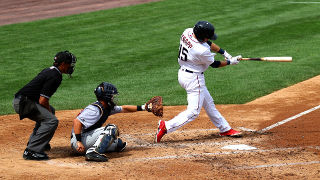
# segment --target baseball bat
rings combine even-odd
[[[262,57],[260,58],[242,58],[239,60],[250,60],[261,61],[265,61],[280,62],[292,62],[292,57]]]

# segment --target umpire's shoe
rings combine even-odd
[[[92,151],[92,152],[85,154],[85,160],[89,161],[104,162],[108,161],[108,158],[103,154],[97,153],[99,152]]]
[[[48,154],[43,153],[35,152],[26,148],[23,154],[23,158],[26,160],[39,160],[37,161],[43,160],[47,160],[50,158],[46,155]]]

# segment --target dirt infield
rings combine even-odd
[[[0,179],[196,179],[320,179],[320,125],[319,121],[320,113],[320,97],[319,93],[320,81],[320,75],[313,78],[242,105],[217,105],[218,109],[235,129],[243,131],[244,135],[242,138],[232,138],[220,137],[217,130],[203,111],[199,118],[173,133],[164,136],[163,142],[157,144],[153,143],[158,121],[156,117],[146,112],[139,112],[131,114],[117,114],[110,117],[107,123],[114,123],[121,129],[121,137],[130,144],[124,152],[108,154],[109,162],[102,163],[86,162],[82,156],[76,156],[71,152],[70,143],[70,133],[72,126],[72,121],[80,110],[57,111],[57,116],[60,122],[57,130],[51,142],[52,149],[48,154],[51,160],[39,162],[23,160],[22,154],[35,123],[27,119],[20,121],[17,115],[0,116]],[[0,1],[0,12],[9,11],[17,12],[33,5],[37,9],[43,1],[27,0],[15,0],[11,1]],[[186,108],[185,106],[176,106],[174,107],[165,107],[165,115],[164,120],[170,119]],[[70,3],[75,0],[64,1],[63,0],[49,1],[49,3]],[[107,3],[124,2],[133,3],[128,0],[124,1],[116,0]],[[79,0],[77,4],[85,4],[85,0]],[[267,127],[271,129],[264,132],[259,132]],[[92,1],[101,6],[102,1]],[[286,123],[276,126],[281,121]],[[229,147],[236,147],[236,149],[226,149]],[[11,22],[20,22],[26,19],[24,19]],[[5,3],[9,8],[3,8]],[[138,2],[150,2],[142,0]],[[26,6],[21,5],[26,2]],[[16,7],[21,9],[14,10]]]
[[[318,94],[320,83],[320,76],[311,79],[281,90],[243,105],[218,105],[217,107],[228,120],[233,127],[243,131],[244,135],[242,138],[227,138],[218,136],[218,131],[211,123],[203,111],[199,118],[173,133],[164,136],[162,143],[157,144],[153,143],[158,119],[149,113],[145,112],[139,112],[132,114],[117,114],[111,117],[107,122],[117,124],[121,130],[121,137],[129,143],[127,149],[121,153],[109,153],[110,162],[102,163],[86,162],[82,156],[75,156],[70,150],[70,131],[72,127],[72,120],[80,110],[57,112],[57,116],[60,121],[57,131],[51,142],[52,150],[48,153],[52,160],[41,162],[27,161],[23,160],[22,155],[25,145],[34,125],[32,121],[27,119],[20,121],[17,115],[0,116],[0,135],[0,178],[42,178],[51,179],[55,178],[70,179],[83,178],[98,179],[102,178],[113,179],[190,179],[198,178],[203,179],[261,179],[277,178],[282,179],[320,179],[320,146],[319,142],[320,130],[319,120],[320,114],[320,108],[312,111],[312,108],[319,106],[320,98]],[[165,107],[165,120],[172,118],[181,111],[185,109],[185,105],[175,107]],[[291,121],[273,128],[263,133],[256,132],[276,123],[291,118]],[[224,149],[231,145],[245,145],[255,149],[234,150]],[[298,117],[299,114],[308,110],[310,112]]]

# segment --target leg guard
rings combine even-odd
[[[101,154],[103,154],[107,152],[109,147],[110,147],[117,138],[119,134],[118,127],[112,124],[108,124],[105,128],[104,132],[100,135],[97,141],[94,145],[95,147],[95,151]]]
[[[122,141],[122,139],[118,138],[115,140],[114,140],[112,144],[108,147],[107,152],[120,152],[124,151],[124,150],[126,147],[127,143]]]

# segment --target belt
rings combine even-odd
[[[196,73],[198,72],[194,72],[190,70],[181,68],[181,70],[189,73]],[[203,72],[200,73],[203,74]]]

